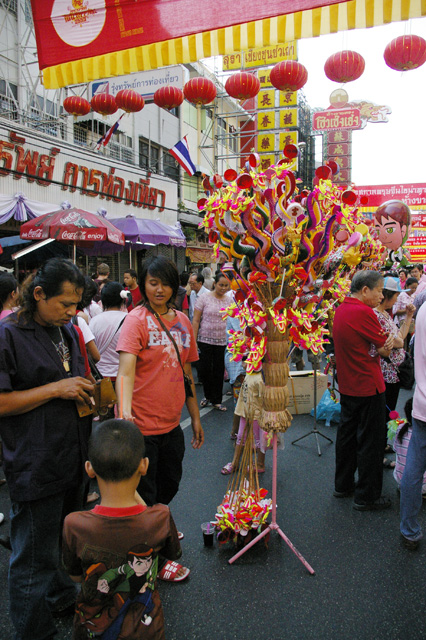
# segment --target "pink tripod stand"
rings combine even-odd
[[[310,574],[314,575],[315,571],[304,558],[289,539],[280,528],[276,520],[277,488],[277,434],[274,432],[273,439],[273,457],[272,480],[272,522],[257,536],[248,544],[236,554],[228,561],[231,564],[240,557],[253,546],[271,531],[276,530],[281,537],[307,569]]]

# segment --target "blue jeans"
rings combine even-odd
[[[52,638],[56,629],[51,612],[65,608],[75,601],[77,590],[75,585],[61,568],[61,540],[63,520],[67,514],[74,510],[81,508],[82,488],[75,488],[38,500],[23,502],[12,502],[10,515],[11,521],[11,539],[12,551],[9,568],[9,589],[11,618],[15,628],[14,640],[46,640]]]
[[[405,467],[400,486],[400,515],[401,517],[400,528],[401,533],[407,538],[414,541],[420,540],[423,536],[418,517],[422,503],[422,491],[423,475],[426,469],[426,422],[413,418],[412,421],[412,433],[408,449]]]

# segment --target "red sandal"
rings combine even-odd
[[[190,574],[190,569],[186,568],[184,574],[180,576],[177,575],[179,570],[184,567],[182,565],[174,561],[167,561],[160,571],[157,576],[160,580],[171,582],[177,582],[185,580]]]

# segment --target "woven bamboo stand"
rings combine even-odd
[[[287,383],[289,368],[287,362],[289,347],[287,336],[277,330],[270,318],[267,324],[267,354],[264,361],[263,368],[265,380],[265,386],[263,400],[263,411],[260,423],[262,429],[273,434],[272,440],[273,444],[272,489],[272,521],[263,531],[228,561],[231,564],[241,556],[271,531],[275,530],[286,543],[306,568],[311,575],[315,574],[314,570],[280,528],[276,520],[277,498],[277,442],[278,434],[286,431],[291,424],[291,415],[288,410],[289,398]]]

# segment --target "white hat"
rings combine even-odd
[[[384,282],[383,289],[386,289],[387,291],[391,291],[399,293],[402,291],[399,280],[396,278],[389,276],[388,276],[384,278]]]

